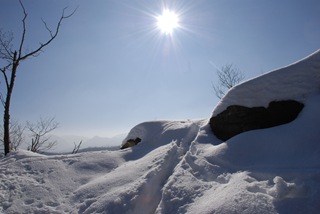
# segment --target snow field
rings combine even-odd
[[[136,146],[124,150],[110,151],[86,152],[73,155],[61,155],[45,156],[22,150],[10,153],[7,157],[0,159],[0,213],[97,213],[112,214],[116,213],[139,214],[149,213],[166,214],[176,213],[193,214],[209,214],[213,213],[224,214],[234,213],[249,214],[303,213],[308,214],[318,213],[320,209],[320,134],[319,130],[320,118],[320,50],[304,60],[279,70],[271,72],[243,83],[230,90],[213,111],[214,116],[230,105],[265,106],[273,100],[294,99],[302,102],[306,105],[296,119],[290,123],[270,128],[244,132],[224,142],[214,136],[206,120],[168,121],[148,121],[134,126],[122,143],[138,137],[143,140]]]

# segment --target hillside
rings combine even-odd
[[[222,214],[239,213],[317,213],[320,208],[319,200],[320,194],[320,113],[320,50],[312,55],[294,64],[265,74],[240,84],[229,91],[213,110],[212,116],[217,115],[231,105],[241,105],[249,107],[266,106],[270,101],[293,99],[303,103],[304,107],[296,119],[290,123],[269,128],[249,131],[239,134],[224,142],[218,139],[212,132],[208,124],[209,118],[202,120],[170,121],[148,121],[134,126],[122,143],[138,137],[143,140],[136,146],[122,150],[87,152],[71,155],[59,155],[47,156],[33,153],[23,150],[13,152],[0,160],[0,213],[129,213],[133,214],[150,213],[168,214],[175,213],[218,213]]]

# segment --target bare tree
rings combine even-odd
[[[17,71],[20,63],[28,58],[38,56],[43,50],[47,46],[56,38],[59,32],[62,22],[70,17],[74,14],[76,10],[66,15],[65,12],[66,8],[63,9],[62,14],[59,19],[55,29],[53,30],[48,27],[47,23],[43,19],[44,28],[48,31],[49,35],[48,40],[39,44],[39,46],[26,53],[24,53],[26,38],[26,25],[27,13],[23,4],[21,0],[19,2],[23,12],[22,27],[22,32],[19,44],[17,48],[14,48],[13,42],[14,38],[12,32],[4,32],[0,28],[0,60],[4,61],[4,66],[0,66],[0,72],[3,74],[5,89],[4,97],[1,93],[0,99],[2,104],[4,108],[3,123],[4,133],[3,137],[4,147],[4,151],[5,155],[10,152],[10,146],[11,142],[10,135],[10,109],[11,99],[16,77]]]
[[[75,154],[78,153],[78,152],[83,141],[81,140],[79,143],[79,144],[74,143],[74,148],[71,154]]]
[[[25,138],[24,135],[25,125],[23,125],[17,121],[10,121],[10,133],[11,139],[10,150],[17,150],[17,149],[23,142]]]
[[[30,146],[29,144],[28,150],[39,153],[50,149],[54,147],[57,143],[58,142],[50,140],[51,138],[52,137],[48,134],[57,128],[59,124],[56,122],[54,117],[52,118],[47,118],[45,119],[41,118],[35,123],[33,123],[27,122],[26,128],[31,132],[32,141]]]
[[[217,84],[213,84],[213,88],[216,96],[220,99],[224,96],[227,90],[228,90],[237,84],[244,80],[245,76],[239,69],[233,66],[233,64],[228,64],[217,70],[218,81]]]
[[[20,123],[16,120],[11,120],[10,123],[10,134],[11,138],[10,151],[18,150],[16,149],[22,144],[25,139],[24,133],[25,129],[25,125],[24,125]],[[4,130],[2,125],[1,127],[1,132],[0,137],[1,135],[0,142],[4,143],[3,142],[3,136]]]

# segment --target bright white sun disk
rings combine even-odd
[[[178,27],[179,20],[177,15],[173,12],[168,10],[165,10],[161,16],[157,17],[158,22],[157,23],[158,28],[164,33],[167,34],[171,34],[173,30],[174,29]]]

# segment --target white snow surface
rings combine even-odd
[[[214,110],[214,114],[232,104],[255,106],[267,105],[271,100],[295,99],[304,103],[305,107],[295,120],[290,123],[266,129],[254,130],[240,134],[225,142],[216,138],[211,131],[207,120],[165,121],[154,121],[144,122],[133,127],[123,142],[138,137],[143,140],[137,145],[126,150],[85,152],[71,155],[42,155],[23,150],[12,152],[7,156],[0,159],[0,213],[101,213],[116,214],[121,213],[140,214],[149,213],[168,214],[175,213],[206,214],[217,213],[221,214],[238,213],[318,213],[320,209],[320,125],[320,95],[319,90],[320,52],[316,52],[314,55],[288,67],[271,72],[246,82],[232,89]]]
[[[225,95],[214,109],[213,116],[215,116],[231,105],[240,105],[248,107],[253,107],[262,106],[267,107],[270,101],[278,100],[287,100],[292,99],[303,102],[311,95],[320,93],[320,49],[318,51],[307,57],[286,67],[273,71],[267,73],[237,85],[229,90],[226,96]]]

